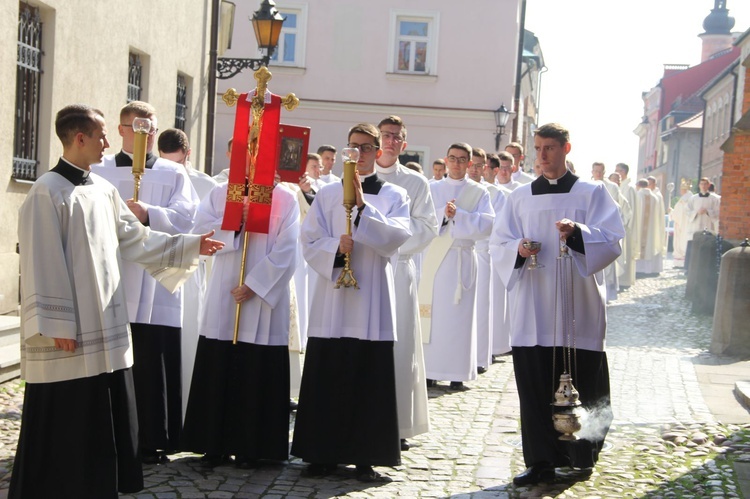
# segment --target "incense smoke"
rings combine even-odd
[[[613,419],[613,415],[608,396],[596,402],[593,406],[582,408],[578,408],[575,412],[579,415],[582,428],[577,434],[579,438],[591,441],[600,441],[604,440]]]

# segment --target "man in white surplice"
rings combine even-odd
[[[618,283],[621,291],[627,289],[635,283],[636,275],[636,261],[640,251],[641,215],[639,211],[635,186],[635,182],[629,176],[629,166],[624,163],[618,163],[615,167],[615,172],[619,174],[620,178],[620,191],[627,201],[631,210],[631,217],[624,225],[626,233],[625,237],[622,242],[622,252],[618,260],[622,269],[620,274],[618,274]]]
[[[376,162],[376,170],[380,178],[406,189],[410,199],[410,228],[413,235],[399,248],[398,261],[394,262],[395,278],[397,329],[398,339],[394,345],[394,353],[401,450],[409,450],[407,439],[429,431],[429,419],[421,329],[419,322],[417,291],[418,281],[416,268],[413,256],[422,252],[437,234],[437,221],[428,182],[424,176],[405,167],[399,163],[399,155],[406,147],[407,129],[400,117],[390,116],[381,121],[378,126],[381,133],[383,154]]]
[[[200,262],[198,269],[185,284],[183,288],[184,298],[181,344],[182,384],[183,401],[182,408],[184,417],[189,392],[199,333],[199,324],[202,317],[203,305],[208,276],[208,260],[205,256]],[[217,183],[212,177],[194,168],[190,162],[191,149],[187,135],[181,129],[171,128],[160,133],[157,144],[160,157],[174,162],[183,165],[198,196],[201,200],[208,195]]]
[[[312,300],[308,328],[308,342],[291,453],[310,463],[303,474],[313,477],[331,474],[339,464],[356,464],[356,479],[365,482],[383,481],[383,477],[373,470],[372,466],[396,466],[401,464],[394,365],[394,343],[397,339],[394,280],[391,259],[411,236],[408,195],[404,189],[380,179],[375,171],[375,159],[381,155],[379,130],[371,124],[360,124],[350,128],[347,147],[360,149],[353,185],[357,203],[352,213],[351,235],[346,234],[346,212],[343,206],[343,186],[340,182],[324,185],[317,195],[300,230],[304,256],[317,278],[311,293]],[[345,254],[350,254],[350,267],[360,288],[349,287],[333,288],[345,263]]]
[[[472,154],[472,147],[465,143],[453,143],[448,150],[446,160],[448,177],[431,185],[433,201],[440,226],[439,235],[430,245],[425,254],[419,290],[419,300],[423,334],[426,372],[428,386],[434,386],[438,380],[451,381],[451,389],[460,390],[465,388],[462,382],[477,379],[477,341],[475,307],[477,272],[477,259],[474,247],[476,241],[490,234],[494,215],[489,194],[481,185],[467,178],[466,173]]]
[[[688,237],[692,237],[692,234],[688,235],[689,229],[688,211],[690,201],[693,195],[690,184],[683,179],[680,185],[680,197],[670,212],[670,216],[674,223],[673,255],[675,267],[683,267],[687,248]]]
[[[480,375],[486,372],[492,362],[492,319],[494,304],[491,294],[492,271],[489,250],[489,235],[477,240],[475,247],[477,258],[477,286],[475,306],[476,312],[477,352],[477,370]],[[483,149],[474,147],[473,150],[471,163],[467,171],[468,178],[478,183],[488,191],[494,213],[496,207],[495,202],[504,202],[504,196],[500,193],[500,189],[492,183],[485,180],[484,175],[487,163],[487,154]]]
[[[26,382],[20,435],[8,497],[116,497],[118,492],[133,493],[143,489],[143,474],[138,452],[136,406],[132,375],[133,356],[123,283],[124,261],[137,262],[171,291],[177,288],[197,266],[199,246],[202,254],[212,254],[223,245],[204,236],[173,236],[144,227],[130,211],[110,182],[90,172],[90,165],[101,161],[104,150],[109,146],[103,113],[85,105],[69,105],[58,112],[54,128],[63,145],[63,154],[55,168],[37,178],[20,209],[18,231],[20,255],[21,325],[21,376]]]
[[[636,263],[636,272],[639,277],[656,275],[660,273],[663,268],[663,259],[666,255],[664,211],[660,196],[658,196],[650,189],[648,180],[640,179],[637,183],[637,205],[641,220],[639,239],[639,251]]]
[[[624,225],[628,225],[631,214],[630,206],[620,191],[619,186],[607,178],[605,178],[605,173],[606,169],[604,163],[595,161],[592,165],[592,179],[603,183],[609,193],[617,205]],[[616,260],[606,268],[604,272],[606,285],[607,297],[607,302],[615,300],[619,291],[618,276],[621,270]]]
[[[694,233],[706,230],[712,233],[718,231],[720,201],[720,197],[714,193],[709,192],[710,180],[705,177],[700,179],[699,184],[699,193],[693,195],[688,205],[688,211],[689,231],[688,240],[691,240]]]
[[[493,259],[508,289],[511,310],[513,362],[520,403],[523,453],[527,470],[513,478],[514,485],[525,486],[554,480],[556,467],[590,468],[595,464],[612,416],[609,399],[609,376],[604,343],[606,328],[606,311],[603,269],[617,258],[624,231],[617,207],[603,185],[581,180],[566,168],[565,158],[571,147],[567,130],[558,124],[549,124],[536,129],[534,142],[543,175],[529,184],[518,188],[510,194],[500,215],[505,223],[495,224],[490,242]],[[553,425],[551,401],[563,368],[563,349],[554,347],[566,344],[575,345],[574,365],[569,367],[584,407],[601,409],[602,435],[582,434],[577,441],[561,442]],[[575,322],[574,331],[561,331],[563,309],[558,302],[557,264],[562,241],[566,245],[572,259],[572,312]],[[527,250],[522,243],[532,240],[541,242],[541,250]],[[535,253],[542,268],[530,269],[526,262]],[[564,333],[572,334],[571,343],[563,341]]]
[[[141,449],[144,462],[152,464],[167,462],[166,455],[178,449],[182,424],[181,337],[183,296],[181,292],[171,293],[157,284],[151,276],[133,264],[125,262],[124,280],[132,332],[135,364],[133,371],[138,410]],[[92,167],[92,171],[111,181],[135,216],[146,226],[171,234],[189,233],[192,229],[194,216],[199,200],[186,171],[183,166],[152,154],[157,129],[156,111],[150,104],[134,100],[121,109],[118,130],[122,138],[122,149],[118,154],[105,156],[102,163]],[[147,140],[145,170],[141,182],[138,201],[132,199],[134,192],[134,179],[131,171],[135,137],[132,125],[135,118],[147,118],[152,122]]]

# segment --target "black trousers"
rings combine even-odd
[[[119,493],[133,493],[143,489],[143,474],[138,452],[138,427],[131,369],[126,369],[92,377],[52,383],[26,384],[25,391],[21,431],[10,484],[9,497],[14,499],[29,498],[117,498]]]
[[[582,418],[583,428],[577,435],[584,437],[572,442],[559,440],[560,434],[554,428],[552,419],[554,394],[563,370],[563,348],[535,346],[531,347],[513,347],[512,351],[516,381],[520,402],[522,438],[524,459],[527,466],[545,462],[560,467],[590,468],[595,464],[612,420],[608,367],[606,353],[580,349],[576,350],[571,373],[583,407],[591,416],[587,419]],[[554,375],[552,368],[554,349],[556,354]]]
[[[182,419],[181,345],[181,328],[146,324],[131,323],[134,360],[133,375],[138,412],[141,448],[144,452],[158,450],[173,451],[179,448]]]

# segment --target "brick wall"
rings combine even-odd
[[[745,84],[743,100],[743,116],[738,124],[742,124],[741,127],[735,127],[729,140],[734,142],[724,154],[722,177],[722,195],[720,211],[720,233],[725,239],[740,240],[750,236],[750,128],[747,124],[750,113],[750,67],[739,66],[745,70]]]

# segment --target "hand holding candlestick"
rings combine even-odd
[[[346,211],[346,236],[351,236],[351,215],[353,207],[357,205],[357,191],[354,183],[356,178],[356,165],[359,158],[359,150],[356,148],[343,148],[342,155],[344,159],[343,178],[343,205]],[[335,284],[334,288],[337,289],[341,287],[352,287],[359,289],[357,282],[350,267],[351,251],[344,251],[344,258],[345,263],[341,273]]]
[[[147,151],[147,144],[148,136],[151,130],[152,124],[150,119],[138,117],[133,120],[132,126],[135,135],[134,138],[133,159],[132,172],[134,179],[134,192],[133,199],[136,203],[138,201],[141,178],[145,171],[145,163]]]

